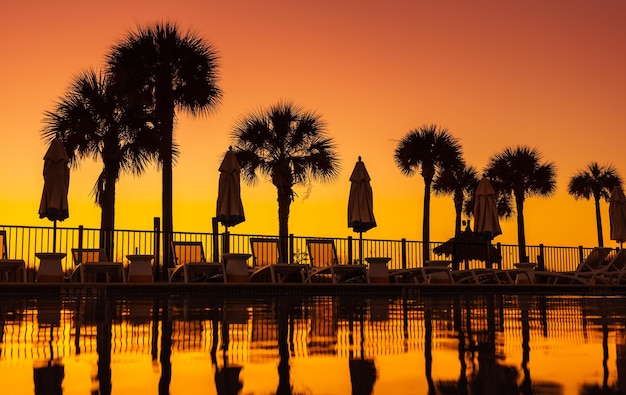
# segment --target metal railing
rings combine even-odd
[[[127,254],[143,254],[154,255],[155,276],[157,280],[167,279],[162,270],[173,265],[173,260],[164,258],[158,219],[155,219],[155,230],[115,230],[103,235],[100,229],[85,228],[81,226],[77,228],[0,225],[0,230],[6,230],[7,259],[24,259],[28,270],[28,281],[33,281],[38,264],[38,260],[35,254],[41,252],[60,252],[68,254],[62,261],[62,266],[65,272],[70,273],[75,266],[70,253],[72,248],[100,248],[105,236],[108,237],[109,247],[108,258],[112,261],[128,263]],[[352,237],[338,238],[323,237],[334,241],[339,263],[356,262],[366,263],[368,257],[390,257],[388,265],[389,269],[411,268],[423,266],[422,253],[424,244],[420,241],[402,240],[361,239]],[[278,238],[278,236],[221,233],[215,232],[173,232],[171,241],[197,241],[202,242],[207,260],[220,261],[223,253],[251,253],[250,239],[255,237]],[[526,252],[532,262],[538,262],[538,270],[557,271],[573,270],[593,248],[579,246],[575,247],[532,245],[526,247]],[[290,235],[281,245],[286,245],[288,263],[310,263],[306,240],[322,238],[316,235],[311,237]],[[496,266],[502,269],[511,269],[519,259],[518,246],[498,243],[493,245],[498,252],[500,259]],[[478,259],[457,259],[460,268],[476,268],[485,267],[485,262]],[[466,245],[459,243],[455,247],[456,257],[465,257],[467,251],[476,250],[476,244]],[[453,260],[451,256],[434,254],[433,250],[443,242],[431,242],[431,259]]]

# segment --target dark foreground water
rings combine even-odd
[[[190,295],[122,298],[86,296],[1,298],[0,311],[0,394],[330,394],[626,394],[626,298],[614,297],[495,295],[427,295],[417,293],[401,296],[344,295],[247,298]]]

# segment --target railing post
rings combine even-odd
[[[160,275],[160,217],[154,217],[153,222],[154,252],[153,250],[154,262],[153,270],[155,278],[155,281],[159,281]],[[163,267],[163,278],[167,280],[167,268]]]
[[[584,261],[584,257],[583,246],[579,245],[581,246],[578,246],[579,252],[579,262],[583,262]]]
[[[294,260],[294,236],[293,234],[289,234],[288,250],[289,254],[289,259],[288,263],[293,264]]]
[[[402,269],[406,269],[407,267],[407,253],[406,238],[402,238],[401,241],[401,259]]]
[[[539,254],[537,257],[538,262],[537,269],[537,270],[542,271],[546,270],[545,269],[545,263],[544,246],[545,245],[541,244],[539,246]]]
[[[78,257],[80,261],[82,261],[82,255],[83,257],[82,251],[83,247],[84,227],[83,225],[79,225],[78,228]],[[74,262],[74,265],[77,265],[79,263],[83,263],[81,262]]]
[[[213,254],[213,262],[220,262],[219,239],[219,229],[218,222],[219,222],[217,217],[212,217],[212,232]]]
[[[347,259],[348,259],[347,263],[352,264],[353,262],[353,240],[352,236],[348,236],[348,248],[347,255],[348,253]]]

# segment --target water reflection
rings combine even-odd
[[[125,298],[120,300],[105,297],[5,298],[0,306],[0,377],[4,392],[14,394],[111,393],[206,394],[413,394],[626,394],[626,305],[624,297],[540,296],[518,295],[417,295],[401,297],[364,295],[346,296],[294,296],[262,299],[188,295]]]

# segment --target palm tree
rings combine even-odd
[[[598,240],[598,246],[603,247],[603,239],[602,224],[600,208],[600,198],[608,202],[612,189],[616,186],[621,186],[622,181],[616,169],[610,165],[600,165],[596,162],[591,162],[585,169],[578,172],[570,178],[568,189],[568,193],[576,199],[583,198],[587,200],[593,197],[595,205],[595,209]]]
[[[294,185],[309,185],[312,180],[328,181],[336,177],[340,169],[334,141],[325,132],[326,126],[318,114],[306,111],[290,102],[279,102],[268,109],[250,113],[241,118],[236,124],[232,133],[234,149],[241,167],[243,180],[249,184],[254,184],[257,180],[257,172],[269,178],[277,190],[279,233],[283,257],[287,257],[287,245],[285,241],[288,236],[288,222],[291,203],[295,198]]]
[[[124,87],[129,93],[128,100],[142,103],[151,115],[154,126],[154,138],[158,145],[158,160],[162,168],[162,198],[164,271],[172,265],[171,242],[173,227],[173,215],[172,168],[177,151],[173,134],[177,109],[193,115],[207,114],[216,107],[221,98],[221,92],[217,85],[218,56],[214,48],[192,32],[182,33],[176,24],[164,22],[147,27],[141,27],[127,35],[125,39],[114,45],[107,59],[109,69],[116,83]]]
[[[411,176],[419,169],[424,180],[423,239],[424,246],[423,251],[423,257],[424,263],[430,259],[430,235],[429,230],[430,226],[430,196],[432,180],[444,169],[458,166],[461,161],[461,144],[445,129],[434,125],[423,125],[409,132],[399,143],[394,154],[396,163],[403,174]]]
[[[121,173],[141,174],[153,156],[146,141],[149,137],[145,131],[149,131],[141,112],[122,104],[117,93],[106,76],[93,70],[88,70],[75,77],[66,93],[55,106],[53,110],[45,112],[42,134],[45,139],[52,140],[56,135],[61,138],[73,166],[78,166],[81,159],[90,158],[102,160],[103,167],[93,190],[96,202],[101,208],[101,225],[100,247],[105,249],[107,256],[112,257],[112,232],[115,228],[115,205],[116,185]]]
[[[518,242],[520,262],[528,262],[526,254],[524,216],[523,212],[525,199],[532,196],[551,196],[556,189],[556,166],[550,162],[541,162],[542,157],[539,151],[525,146],[519,146],[515,148],[509,147],[491,157],[485,171],[485,176],[490,179],[497,194],[501,195],[499,202],[511,202],[511,194],[515,199],[515,206],[517,214]]]
[[[455,237],[462,231],[461,226],[463,213],[471,214],[474,206],[469,203],[473,201],[473,197],[479,181],[477,170],[461,161],[457,165],[446,168],[433,180],[432,188],[436,195],[453,195],[454,204],[456,216],[455,217]]]

